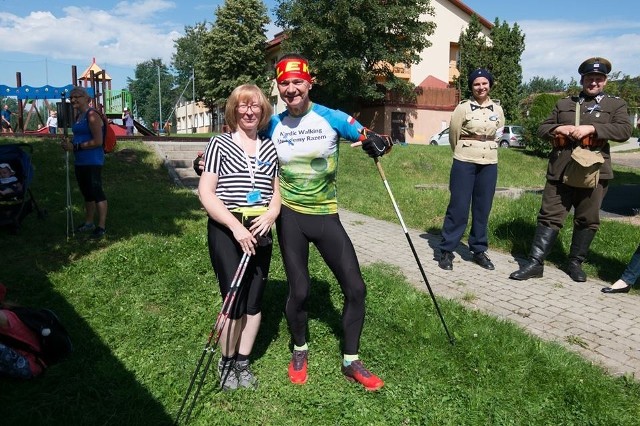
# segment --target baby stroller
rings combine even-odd
[[[46,211],[40,210],[34,198],[30,187],[34,174],[34,170],[31,160],[33,149],[31,145],[24,143],[18,143],[14,144],[6,144],[0,145],[0,163],[3,169],[11,171],[11,177],[4,177],[0,178],[0,183],[13,182],[12,192],[0,196],[0,227],[9,227],[12,233],[17,234],[20,228],[22,220],[31,212],[35,209],[41,219],[46,217]],[[7,187],[7,184],[1,187]]]

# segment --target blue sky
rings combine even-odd
[[[47,84],[62,86],[71,83],[71,66],[76,64],[79,74],[91,64],[93,58],[113,77],[113,89],[122,88],[126,83],[126,78],[134,76],[135,65],[146,60],[159,57],[169,64],[173,53],[173,40],[182,35],[185,26],[206,20],[213,21],[215,8],[222,4],[222,0],[158,0],[89,2],[85,1],[0,0],[0,77],[0,84],[16,85],[16,72],[21,71],[22,84],[36,86]],[[567,82],[572,77],[577,77],[577,67],[582,60],[592,56],[604,56],[612,62],[614,71],[633,76],[640,75],[640,20],[637,16],[637,2],[630,0],[619,0],[612,2],[585,0],[578,3],[562,0],[468,0],[463,2],[492,23],[496,17],[512,25],[517,23],[525,35],[526,49],[522,57],[524,82],[537,75],[546,78],[557,77]],[[265,1],[269,11],[275,6],[276,0]],[[267,34],[272,35],[278,30],[270,25]]]

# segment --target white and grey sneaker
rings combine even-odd
[[[238,386],[244,388],[256,389],[258,386],[258,381],[251,371],[248,359],[247,361],[234,362],[234,369],[237,375]]]
[[[223,391],[237,390],[238,386],[238,377],[235,370],[234,365],[235,364],[234,360],[225,361],[221,358],[218,364],[218,375],[220,382],[220,386]]]

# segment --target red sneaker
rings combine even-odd
[[[292,356],[291,360],[288,367],[288,374],[290,381],[294,384],[302,384],[306,383],[307,379],[307,365],[308,351],[306,350],[300,351],[294,350]]]
[[[373,374],[365,368],[361,360],[352,361],[348,367],[342,366],[342,372],[347,380],[362,384],[367,391],[376,391],[380,389],[384,386],[384,382],[380,378]]]

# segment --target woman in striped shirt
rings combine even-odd
[[[255,388],[258,383],[249,368],[249,357],[261,322],[261,302],[268,274],[272,250],[271,239],[271,228],[279,214],[281,201],[279,186],[277,153],[271,138],[258,136],[258,131],[267,126],[273,111],[268,99],[257,86],[246,84],[236,88],[227,100],[225,111],[225,120],[231,131],[212,138],[206,148],[204,158],[205,163],[198,189],[200,200],[208,215],[208,246],[212,265],[217,278],[223,300],[229,291],[234,274],[244,253],[252,255],[220,338],[221,358],[218,365],[222,390],[232,390],[240,387]]]

